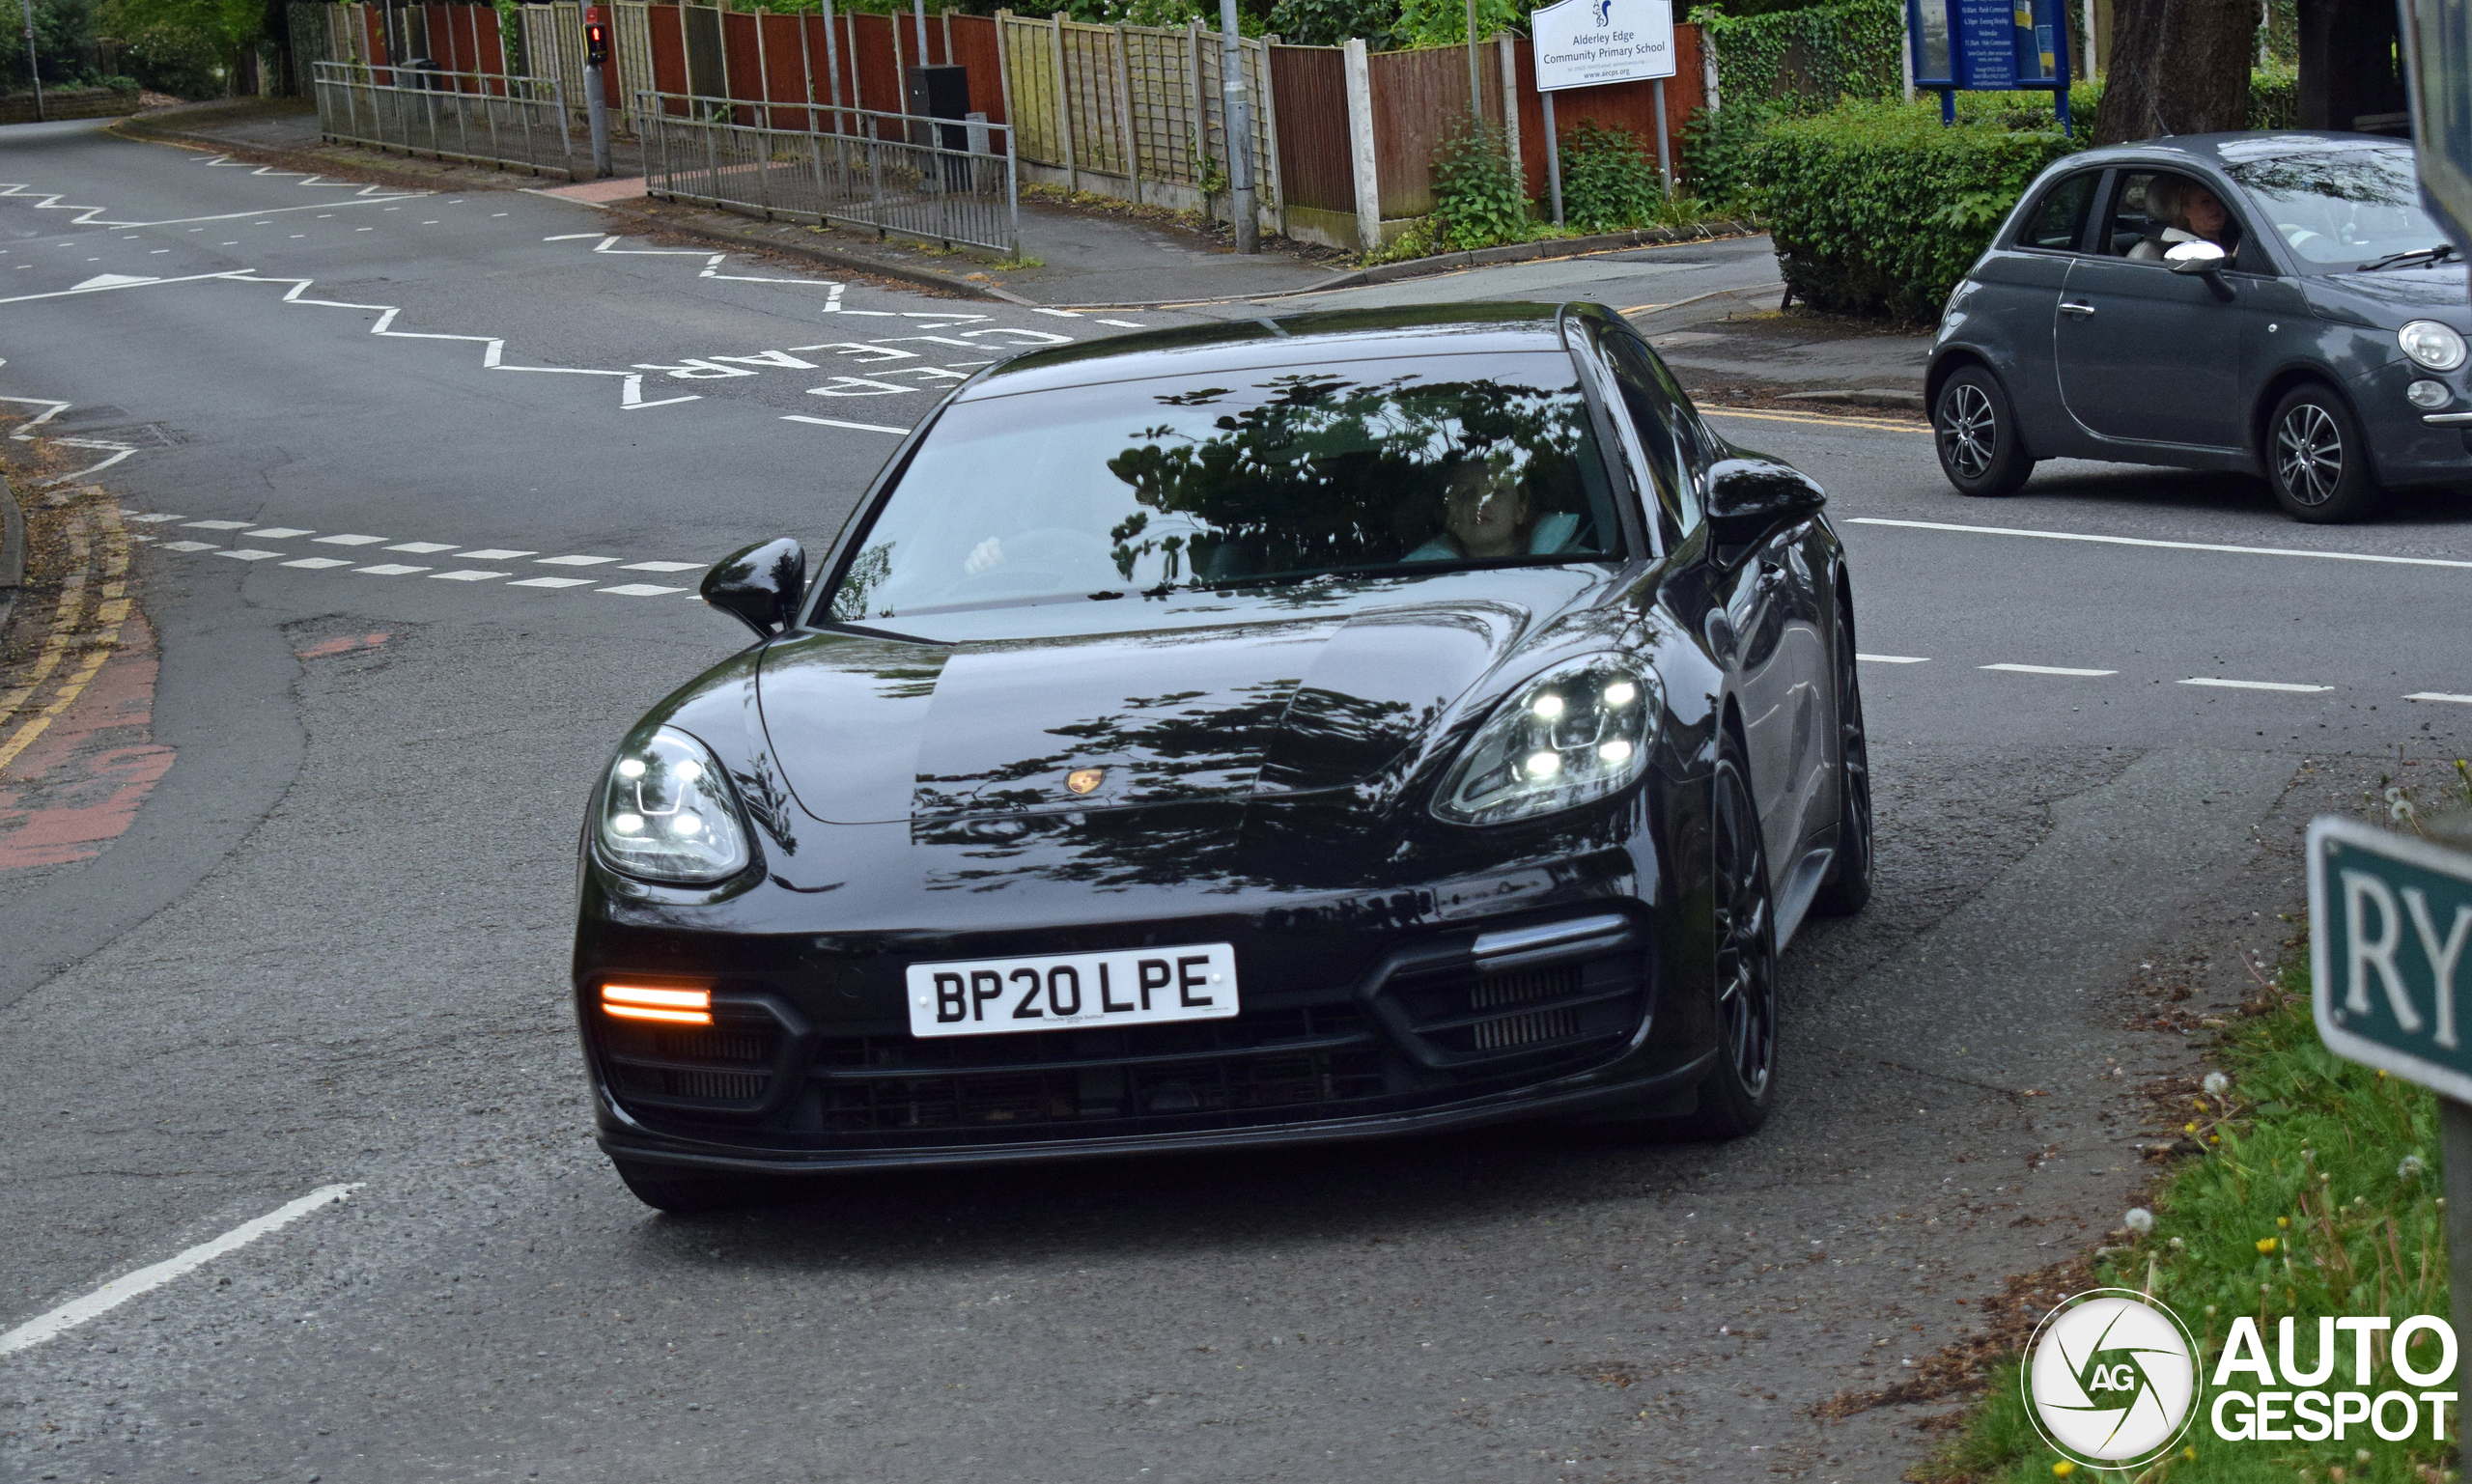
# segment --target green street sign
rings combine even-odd
[[[2472,854],[2377,828],[2359,821],[2330,816],[2314,821],[2307,839],[2314,1011],[2323,1044],[2335,1053],[2424,1085],[2460,1103],[2472,1103],[2472,1005],[2458,1006],[2472,951]]]

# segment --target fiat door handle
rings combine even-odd
[[[2095,312],[2095,308],[2092,303],[2063,300],[2058,306],[2062,313],[2083,318],[2092,317]]]

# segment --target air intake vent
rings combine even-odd
[[[773,1064],[781,1050],[781,1033],[770,1021],[727,1020],[709,1027],[657,1026],[600,1019],[597,1030],[615,1089],[631,1103],[713,1112],[752,1113],[772,1090]]]
[[[1572,1008],[1522,1013],[1480,1022],[1473,1027],[1475,1048],[1480,1050],[1500,1050],[1559,1040],[1577,1035],[1580,1027],[1579,1012]]]

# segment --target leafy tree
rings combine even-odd
[[[1407,44],[1417,46],[1464,45],[1468,39],[1467,0],[1400,0],[1397,32]],[[1478,0],[1475,7],[1477,38],[1481,40],[1505,30],[1527,34],[1527,10],[1516,0]]]
[[[1362,40],[1370,50],[1399,49],[1406,43],[1399,38],[1400,0],[1278,0],[1269,13],[1267,29],[1291,44],[1338,45],[1351,39]]]

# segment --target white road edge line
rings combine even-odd
[[[2180,681],[2180,685],[2213,687],[2259,690],[2294,693],[2318,693],[2332,690],[2332,686],[2316,685],[2248,681],[2215,678],[2191,678]]]
[[[2472,561],[2336,551],[2323,551],[2159,540],[2027,529],[1991,527],[1879,518],[1851,518],[1848,523],[1977,534],[1988,534],[2143,547],[2228,553],[2268,555],[2464,570],[2472,570]]]
[[[1856,658],[1860,661],[1901,665],[1928,662],[1928,657],[1911,657],[1858,653]]]
[[[2472,705],[2472,694],[2459,694],[2437,692],[2419,692],[2409,694],[2404,697],[2407,701],[2437,702]]]
[[[165,1261],[131,1273],[0,1335],[0,1357],[33,1347],[187,1274],[212,1260],[236,1250],[321,1207],[343,1200],[364,1183],[327,1185]]]
[[[2114,670],[2044,666],[2028,664],[2004,662],[1980,666],[1983,670],[2060,677],[2096,678],[2115,676],[2120,672]]]
[[[906,428],[872,424],[796,414],[786,414],[780,419],[824,426],[905,435],[913,430]]]

